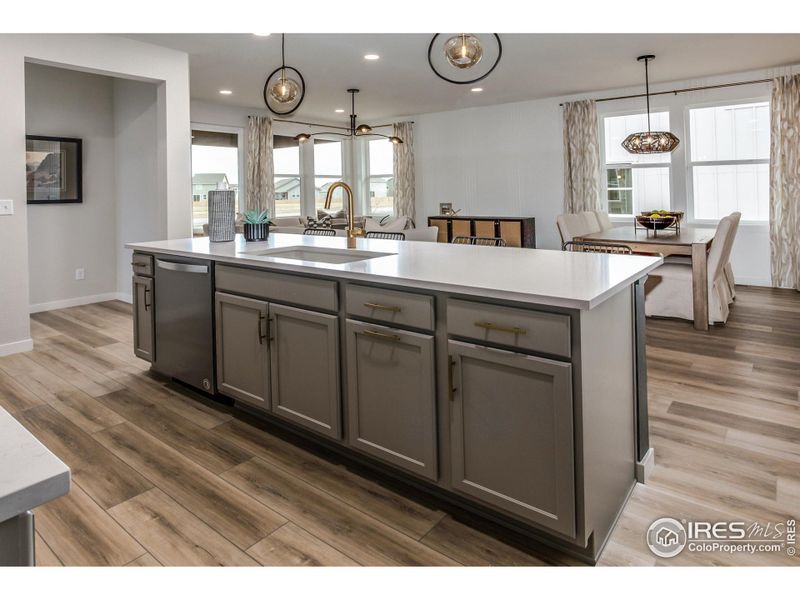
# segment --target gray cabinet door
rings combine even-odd
[[[336,316],[275,304],[269,304],[272,389],[272,409],[274,413],[323,434],[337,439],[341,438],[341,401],[338,320]]]
[[[263,409],[269,409],[269,346],[267,338],[267,328],[268,306],[266,302],[218,292],[215,296],[217,369],[217,389],[221,393]]]
[[[152,363],[155,359],[155,350],[154,343],[155,337],[153,308],[154,304],[153,295],[153,278],[134,275],[132,282],[132,290],[134,326],[134,354],[139,357]]]
[[[433,480],[437,480],[436,403],[434,368],[434,340],[432,335],[419,334],[348,320],[347,325],[348,379],[348,416],[350,444],[369,454]]]
[[[456,490],[530,521],[569,536],[576,534],[571,368],[570,364],[464,343],[451,341],[449,345],[452,373],[451,409],[452,485]]]

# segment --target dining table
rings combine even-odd
[[[708,330],[708,319],[709,303],[707,257],[716,232],[716,228],[681,224],[677,229],[671,228],[656,231],[626,224],[575,237],[575,241],[610,243],[627,245],[635,253],[660,254],[665,257],[670,256],[686,256],[690,258],[692,271],[693,316],[694,328],[698,330]]]

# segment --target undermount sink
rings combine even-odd
[[[293,246],[291,247],[281,248],[250,252],[245,252],[241,254],[302,261],[335,264],[342,264],[393,255],[394,253],[377,252],[361,250],[347,249],[317,248],[302,246]]]

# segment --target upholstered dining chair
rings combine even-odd
[[[645,305],[645,312],[647,316],[671,317],[693,321],[693,301],[692,264],[670,262],[662,265],[650,272],[645,285],[646,296]],[[731,245],[728,240],[733,228],[733,218],[729,216],[720,220],[708,258],[707,268],[708,274],[706,291],[709,303],[709,324],[728,321],[729,308],[727,283],[724,273],[724,268],[729,259]]]
[[[598,221],[601,230],[611,229],[613,226],[608,213],[603,211],[593,211]]]
[[[729,256],[730,257],[741,217],[741,212],[735,212],[728,216],[732,219],[732,226],[730,234],[727,239],[727,243],[729,247],[727,251],[728,258],[726,263],[723,268],[726,286],[725,287],[725,297],[728,304],[732,303],[735,298],[735,280]],[[665,263],[679,263],[691,265],[691,257],[679,255],[665,256]],[[715,236],[715,243],[717,241]]]
[[[557,217],[557,225],[561,239],[562,245],[567,242],[571,241],[575,237],[597,232],[601,230],[596,216],[588,211],[575,214],[564,213]]]

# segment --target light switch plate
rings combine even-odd
[[[14,213],[13,200],[0,200],[0,215],[13,215]]]

